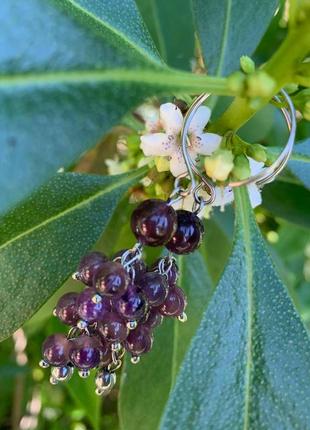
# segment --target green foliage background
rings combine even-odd
[[[310,169],[310,127],[304,116],[305,103],[300,95],[310,84],[309,62],[302,62],[310,51],[310,6],[306,0],[288,2],[232,0],[112,0],[1,0],[0,5],[1,40],[0,45],[0,313],[0,429],[133,429],[298,430],[310,429],[310,347],[307,329],[310,325]],[[296,147],[288,167],[274,183],[264,188],[262,205],[253,215],[245,190],[237,191],[235,207],[215,212],[206,223],[206,238],[198,253],[179,259],[181,285],[188,295],[188,322],[183,325],[169,319],[156,332],[154,348],[137,367],[125,362],[120,383],[107,399],[95,397],[92,379],[85,381],[76,377],[63,386],[50,386],[47,374],[37,367],[40,357],[40,346],[45,336],[64,328],[50,315],[58,297],[65,292],[81,288],[69,279],[81,256],[91,248],[101,249],[110,254],[135,242],[127,223],[133,206],[128,203],[128,192],[146,173],[145,167],[117,176],[107,176],[102,163],[115,152],[115,134],[105,135],[116,124],[129,125],[128,113],[150,96],[169,98],[208,91],[214,94],[210,102],[213,112],[212,128],[218,132],[235,131],[248,142],[262,143],[276,153],[287,137],[283,120],[274,107],[266,105],[273,93],[265,94],[253,78],[237,72],[241,55],[249,55],[275,82],[274,93],[285,85],[294,84],[292,96],[299,113]],[[232,97],[236,96],[231,108],[222,116]],[[153,251],[146,256],[151,262],[156,256]],[[197,74],[191,73],[195,62]]]

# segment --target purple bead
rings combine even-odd
[[[139,326],[130,332],[125,342],[125,349],[133,355],[137,356],[147,352],[152,348],[153,338],[150,331],[147,327]]]
[[[187,254],[192,252],[198,248],[202,240],[204,229],[203,225],[197,215],[191,212],[183,210],[177,210],[177,228],[170,241],[165,245],[168,250],[177,254]]]
[[[108,261],[108,258],[103,254],[99,252],[91,252],[82,258],[79,265],[78,270],[78,279],[86,285],[91,286],[93,282],[93,278],[96,273],[101,267],[104,263]]]
[[[167,243],[175,232],[177,225],[177,219],[175,210],[164,201],[157,199],[150,199],[141,203],[134,211],[131,218],[131,228],[136,237],[141,244],[151,246],[160,246]]]
[[[78,293],[73,292],[69,292],[69,293],[64,294],[59,300],[56,307],[56,314],[59,319],[65,324],[70,325],[75,325],[79,318],[79,316],[77,312],[77,303]]]
[[[125,322],[117,313],[113,312],[108,312],[105,316],[103,320],[99,326],[99,331],[102,336],[107,340],[111,342],[121,342],[125,340],[128,334],[128,329]]]
[[[85,335],[81,335],[80,337],[70,340],[71,344],[70,355],[70,359],[73,365],[80,369],[85,369],[85,370],[97,367],[100,361],[100,350],[99,341],[97,337],[92,337]]]
[[[144,261],[140,258],[136,259],[132,264],[131,262],[131,266],[134,271],[134,278],[136,282],[140,277],[142,275],[147,271],[147,267]],[[124,253],[128,251],[128,249],[123,249],[115,254],[113,258],[113,260],[117,259],[118,262],[121,262],[121,257],[122,257]],[[126,259],[126,262],[130,261],[134,256],[134,252],[131,252]]]
[[[179,316],[183,313],[186,306],[186,299],[183,290],[182,290],[178,287],[173,287],[169,289],[168,295],[164,303],[158,308],[160,313],[165,316]]]
[[[110,301],[106,298],[100,296],[94,288],[89,287],[84,289],[79,295],[77,301],[77,306],[79,318],[90,323],[102,320],[105,314],[111,310],[111,306]],[[99,297],[99,301],[97,300]]]
[[[141,320],[141,324],[145,327],[150,328],[148,329],[153,329],[161,324],[163,320],[163,314],[162,316],[158,309],[154,308],[152,308],[145,317]]]
[[[56,366],[63,366],[67,364],[69,358],[70,344],[66,336],[62,334],[55,334],[48,337],[44,342],[42,346],[42,353],[45,361],[51,365]]]
[[[131,285],[128,288],[125,294],[120,298],[114,301],[114,307],[120,316],[128,320],[138,320],[142,318],[146,314],[147,308],[147,303],[144,296],[135,286]]]
[[[100,336],[99,341],[100,339],[100,366],[102,367],[106,366],[112,362],[112,357],[111,344],[108,343],[103,337],[104,336]]]
[[[167,296],[168,292],[168,285],[166,277],[157,272],[147,272],[141,277],[139,281],[139,285],[148,302],[150,306],[160,306],[164,301]]]
[[[126,271],[120,263],[116,262],[106,262],[96,274],[94,278],[94,284],[99,293],[105,296],[110,297],[116,298],[122,296],[125,292],[127,288],[129,281],[129,277]]]

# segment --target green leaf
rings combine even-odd
[[[263,206],[267,208],[274,215],[304,227],[310,227],[309,206],[310,208],[310,191],[304,187],[299,185],[277,181],[273,183],[266,185],[263,190],[262,196],[263,202]]]
[[[145,356],[136,367],[127,360],[122,376],[119,412],[122,430],[146,429],[151,430],[158,428],[158,424],[170,392],[174,384],[177,372],[192,337],[200,321],[203,310],[206,306],[212,293],[211,282],[203,259],[199,253],[179,258],[180,277],[179,284],[187,294],[188,304],[186,311],[188,318],[187,322],[183,324],[176,320],[167,318],[163,325],[156,330],[153,350]]]
[[[162,57],[169,66],[187,70],[191,70],[191,62],[194,57],[194,47],[195,43],[191,4],[189,0],[136,0],[137,5],[155,43]]]
[[[59,174],[25,201],[8,214],[0,218],[0,311],[1,325],[0,341],[8,336],[29,318],[64,282],[75,269],[80,257],[89,250],[98,238],[108,222],[119,201],[128,188],[142,177],[146,170],[144,168],[127,174],[107,177],[75,174]]]
[[[161,61],[140,16],[134,0],[100,0],[28,0],[24,2],[4,0],[0,2],[0,19],[2,39],[0,54],[0,137],[1,141],[0,162],[0,187],[1,191],[0,208],[3,212],[52,176],[61,168],[68,168],[88,149],[96,144],[110,127],[119,121],[123,115],[150,95],[159,94],[169,94],[181,91],[197,92],[211,90],[207,84],[210,80],[226,92],[227,84],[222,80],[169,70]]]
[[[295,176],[299,178],[308,189],[310,189],[310,138],[304,141],[295,145],[294,152],[292,155],[290,162],[289,160],[288,166]]]
[[[205,314],[180,371],[175,388],[169,400],[160,429],[179,430],[203,429],[230,430],[262,429],[275,430],[309,429],[310,417],[308,405],[310,400],[310,345],[308,335],[295,310],[285,288],[277,276],[253,216],[246,190],[239,188],[236,192],[237,216],[234,248],[228,265]]]
[[[204,58],[208,72],[215,75],[227,75],[239,68],[239,60],[242,55],[246,55],[251,56],[267,28],[275,12],[278,2],[277,0],[264,0],[258,1],[236,0],[226,0],[222,2],[215,0],[193,0],[194,15],[199,38],[201,45]]]

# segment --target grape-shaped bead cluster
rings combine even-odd
[[[76,367],[81,377],[87,377],[92,369],[97,368],[95,380],[97,394],[109,394],[116,381],[115,371],[121,366],[125,351],[131,354],[131,363],[137,363],[142,355],[151,350],[153,342],[153,330],[162,323],[163,317],[176,317],[183,322],[187,320],[184,311],[186,304],[186,298],[181,288],[177,286],[178,268],[174,257],[170,254],[161,258],[148,268],[142,258],[142,245],[159,246],[165,245],[168,250],[177,254],[186,254],[196,249],[200,244],[203,232],[203,227],[198,217],[193,213],[183,210],[175,211],[167,202],[153,199],[143,202],[132,214],[131,227],[139,242],[132,249],[120,251],[110,260],[100,252],[92,252],[82,259],[76,273],[72,276],[86,286],[81,293],[70,292],[61,297],[53,313],[65,324],[71,326],[68,334],[55,334],[47,338],[42,346],[43,359],[40,363],[42,367],[52,366],[50,382],[54,384],[70,379]]]

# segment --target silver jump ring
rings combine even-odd
[[[264,185],[274,180],[277,175],[281,172],[287,163],[292,152],[295,140],[296,130],[296,114],[294,106],[288,94],[282,89],[280,92],[289,107],[281,107],[280,109],[285,119],[289,132],[289,138],[284,148],[275,162],[271,166],[263,168],[261,172],[244,180],[230,182],[226,187],[237,187],[254,183],[261,188]],[[188,193],[193,192],[199,187],[203,186],[211,197],[205,201],[205,204],[211,204],[215,199],[216,195],[214,183],[199,171],[191,157],[188,151],[188,144],[189,140],[188,135],[189,126],[197,110],[210,95],[211,94],[205,93],[196,98],[188,110],[184,118],[183,126],[181,132],[181,142],[183,155],[190,179],[190,185],[188,189]],[[274,96],[273,100],[279,103],[281,100],[278,96]],[[197,185],[195,174],[201,179],[201,183]]]

